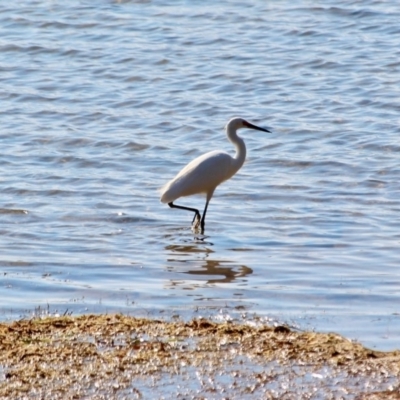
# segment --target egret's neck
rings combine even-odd
[[[236,132],[236,130],[231,130],[233,131],[228,130],[227,133],[228,138],[234,145],[236,149],[236,154],[234,158],[234,161],[235,173],[241,168],[244,163],[246,156],[246,147],[243,139],[238,136]]]

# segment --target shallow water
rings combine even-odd
[[[240,2],[76,1],[27,1],[0,5],[0,77],[1,123],[0,186],[1,190],[0,219],[1,271],[0,302],[3,318],[16,318],[39,306],[62,312],[156,312],[164,310],[223,309],[255,313],[297,323],[304,327],[335,331],[384,350],[399,347],[400,327],[400,224],[399,111],[400,85],[399,13],[397,1],[331,2]],[[192,216],[159,203],[158,189],[194,157],[215,148],[234,152],[222,130],[228,119],[236,114],[272,130],[272,134],[243,130],[248,152],[247,162],[233,179],[218,188],[208,210],[205,238],[196,238],[189,229]],[[182,199],[179,204],[203,208],[204,198]]]

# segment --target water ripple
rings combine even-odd
[[[0,5],[0,56],[2,116],[0,179],[2,202],[0,209],[3,283],[0,289],[0,307],[21,314],[29,307],[48,304],[77,312],[131,310],[132,304],[157,309],[205,304],[215,307],[244,305],[254,311],[340,332],[380,347],[397,347],[399,320],[395,318],[400,290],[398,217],[400,209],[399,125],[400,68],[398,42],[400,12],[395,1],[338,2],[321,5],[229,0],[202,3],[134,1],[108,1],[96,4],[78,0],[65,3],[26,0]],[[241,131],[248,147],[247,161],[240,173],[217,189],[209,208],[205,238],[190,235],[191,216],[160,204],[157,190],[195,156],[215,148],[234,153],[222,130],[228,119],[237,114],[272,130],[270,134]],[[181,199],[181,203],[203,209],[203,198]]]

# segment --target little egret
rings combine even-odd
[[[243,128],[247,128],[270,133],[270,131],[252,124],[241,118],[237,118],[230,119],[225,128],[228,139],[233,143],[236,149],[236,154],[234,158],[225,152],[219,151],[211,151],[195,159],[188,164],[170,181],[161,189],[161,203],[167,203],[172,208],[176,208],[190,211],[195,213],[192,224],[196,229],[200,220],[201,232],[204,235],[205,217],[209,203],[217,186],[229,179],[241,168],[245,160],[246,154],[246,147],[244,141],[237,134],[237,130]],[[203,193],[206,195],[206,202],[202,218],[198,209],[176,205],[173,203],[177,198],[193,195]]]

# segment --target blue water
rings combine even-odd
[[[174,312],[207,314],[214,312],[255,314],[325,331],[332,330],[380,349],[399,348],[400,339],[400,113],[400,12],[396,1],[333,2],[185,1],[24,1],[0,5],[0,99],[1,105],[0,202],[0,317],[7,319],[30,315],[38,307],[60,313],[109,312],[147,313]],[[227,121],[237,115],[273,131],[269,134],[247,130],[239,131],[248,146],[247,162],[234,178],[217,189],[208,209],[205,240],[197,240],[190,230],[192,215],[160,204],[158,190],[194,157],[215,148],[235,152],[222,130]],[[182,199],[177,204],[203,209],[203,197]]]

